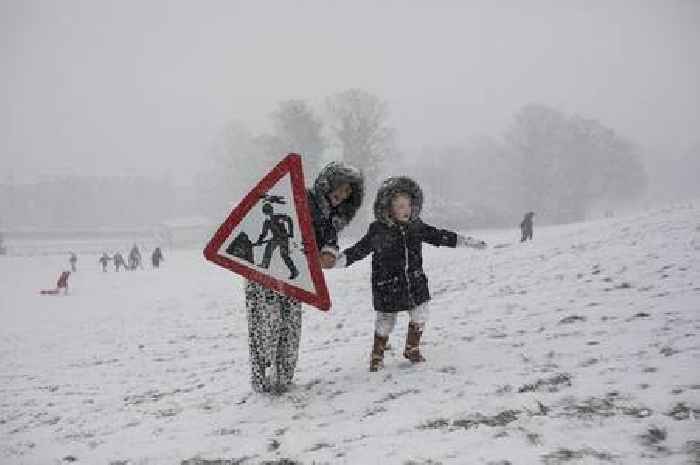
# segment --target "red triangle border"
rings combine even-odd
[[[331,301],[320,264],[319,255],[312,221],[308,205],[300,154],[290,153],[281,161],[255,186],[233,210],[208,243],[203,252],[206,259],[216,264],[232,271],[252,281],[325,311],[329,310],[331,306]],[[290,173],[291,177],[292,191],[302,237],[307,255],[312,282],[316,291],[316,294],[265,274],[217,253],[236,226],[237,226],[260,199],[260,195],[269,191],[286,173]]]

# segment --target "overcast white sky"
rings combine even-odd
[[[2,100],[0,104],[0,177],[20,179],[54,173],[157,175],[166,171],[184,181],[213,144],[216,134],[231,120],[245,120],[254,131],[266,130],[266,118],[280,99],[306,98],[318,106],[328,94],[359,86],[389,101],[402,148],[458,143],[478,134],[500,135],[521,105],[535,101],[597,119],[652,149],[681,149],[700,139],[700,0],[618,1],[364,1],[324,2],[204,1],[0,0]]]

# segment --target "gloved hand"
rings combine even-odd
[[[338,253],[339,253],[337,248],[329,246],[324,246],[321,250],[320,256],[321,266],[326,269],[334,267],[337,261]]]
[[[457,241],[457,247],[468,247],[478,249],[485,249],[487,246],[486,242],[482,240],[478,240],[469,236],[466,237],[458,234]]]
[[[331,254],[329,253],[321,253],[320,256],[321,267],[325,269],[334,268],[334,267],[337,262],[336,258]]]

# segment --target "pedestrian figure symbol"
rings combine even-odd
[[[265,248],[263,258],[259,266],[266,269],[269,268],[273,253],[278,249],[281,257],[290,272],[289,280],[293,280],[300,274],[289,253],[290,241],[294,236],[294,225],[291,217],[287,214],[275,213],[272,203],[285,204],[283,197],[279,196],[263,196],[266,200],[262,207],[262,211],[267,217],[257,241],[254,245],[259,246],[265,244]],[[266,240],[268,233],[271,233],[272,237]]]

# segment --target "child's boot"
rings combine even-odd
[[[369,372],[375,372],[382,368],[383,368],[383,363],[384,353],[388,339],[388,336],[381,336],[375,333],[374,338],[374,342],[372,351],[371,356]]]
[[[410,321],[408,328],[404,357],[411,361],[413,363],[417,363],[427,361],[420,352],[419,346],[422,333],[422,329],[420,325]]]

